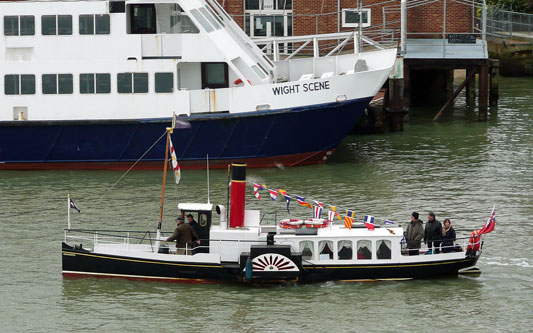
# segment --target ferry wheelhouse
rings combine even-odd
[[[273,282],[294,281],[301,282],[330,281],[402,280],[443,275],[455,275],[461,271],[473,268],[481,254],[481,235],[471,238],[458,236],[452,250],[436,254],[424,255],[425,249],[421,251],[421,255],[410,256],[402,241],[404,229],[398,225],[375,224],[372,231],[362,223],[353,223],[350,228],[345,224],[322,219],[297,219],[283,220],[275,224],[264,223],[269,219],[260,210],[245,210],[245,165],[232,165],[231,202],[229,220],[224,206],[207,203],[180,203],[177,208],[182,217],[191,214],[198,223],[198,235],[201,240],[200,245],[193,248],[190,255],[178,254],[175,246],[162,244],[167,237],[158,229],[155,233],[151,232],[67,229],[62,247],[62,272],[64,277],[78,277],[87,276],[169,281],[174,282]],[[213,224],[214,207],[220,218],[219,224]],[[186,244],[186,250],[192,249]]]
[[[207,154],[213,167],[225,167],[231,160],[245,161],[251,166],[296,165],[325,162],[360,117],[365,107],[385,82],[395,61],[396,49],[271,61],[214,0],[167,0],[77,1],[0,1],[0,95],[0,169],[41,168],[125,168],[138,159],[163,132],[173,112],[191,121],[192,129],[173,134],[177,154],[184,167],[203,167]],[[143,158],[139,166],[159,168],[164,145],[160,141]]]

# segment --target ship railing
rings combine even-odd
[[[439,245],[440,253],[443,253],[443,249],[451,249],[450,253],[451,252],[463,252],[463,253],[467,251],[468,246],[472,246],[481,245],[482,241],[481,237],[472,243],[470,241],[470,232],[466,233],[466,234],[461,231],[456,230],[457,236],[451,246],[442,246],[442,239],[436,241]],[[432,248],[433,250],[431,253],[427,251],[431,250],[427,245],[422,242],[422,246],[419,250],[421,255],[427,254],[428,255],[433,255],[437,254],[435,250],[436,248],[434,244]],[[408,255],[408,251],[406,242],[403,239],[401,245],[402,255]],[[466,229],[463,231],[472,231]],[[433,243],[435,242],[431,241]]]

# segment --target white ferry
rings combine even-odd
[[[213,167],[225,167],[230,161],[245,161],[250,166],[298,165],[325,162],[360,117],[365,108],[387,79],[396,58],[396,49],[318,57],[270,61],[215,0],[132,0],[128,1],[0,1],[0,95],[0,169],[125,168],[144,154],[156,139],[163,136],[174,112],[193,124],[190,129],[173,134],[177,155],[184,167],[203,167],[207,154]],[[143,158],[137,167],[158,168],[165,143],[159,142]]]

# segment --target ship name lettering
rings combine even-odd
[[[330,90],[330,81],[321,81],[323,82],[318,82],[299,84],[288,85],[279,87],[273,87],[272,90],[275,95],[285,95],[302,92],[310,92],[322,90]]]

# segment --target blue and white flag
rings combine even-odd
[[[384,223],[386,225],[391,225],[396,223],[394,222],[389,220],[385,220]]]
[[[366,215],[364,219],[364,223],[366,227],[370,230],[374,230],[375,226],[374,221],[375,220],[373,216],[369,215]]]
[[[191,123],[188,121],[184,119],[179,117],[174,114],[173,116],[172,127],[175,129],[182,129],[191,128]]]
[[[286,195],[285,198],[286,198],[287,206],[287,210],[290,215],[290,209],[289,209],[291,197]]]
[[[78,211],[78,213],[81,213],[81,211],[77,206],[72,200],[73,199],[69,199],[70,201],[70,208],[74,209]]]

